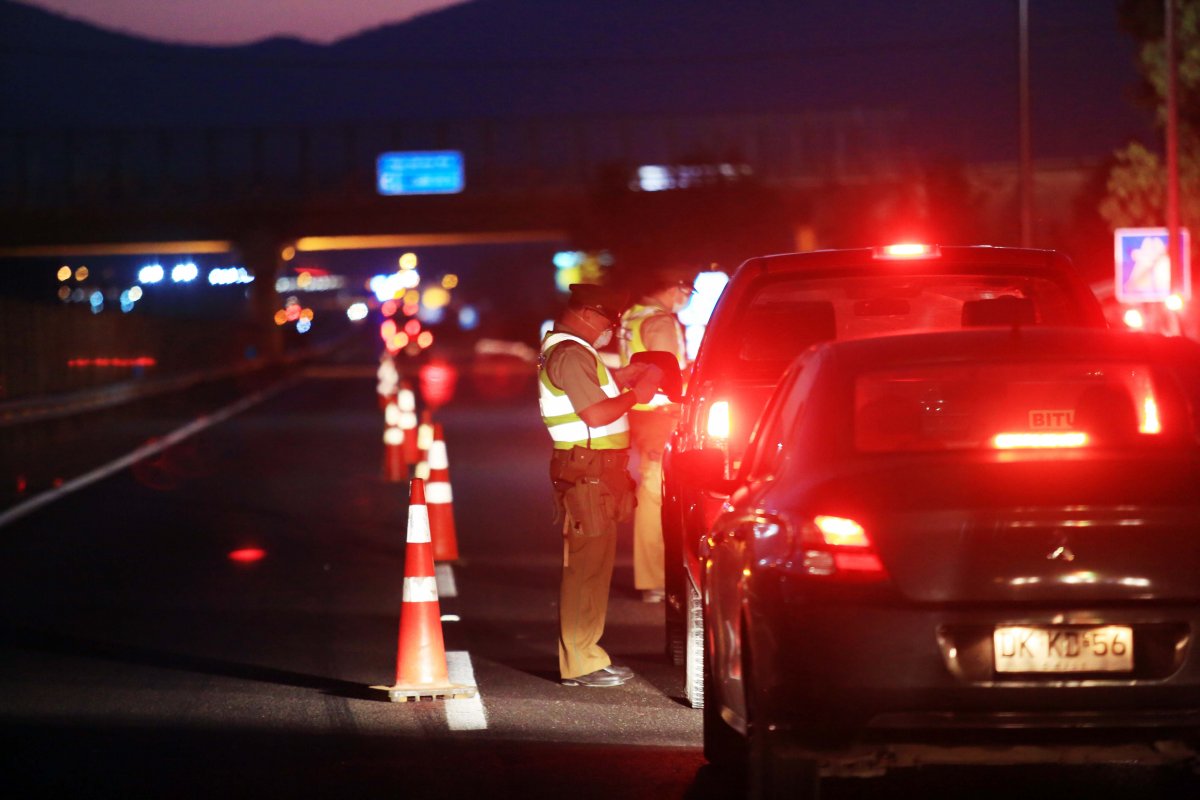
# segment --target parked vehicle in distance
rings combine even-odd
[[[700,485],[733,492],[700,546],[706,640],[704,698],[705,751],[714,763],[748,757],[755,790],[765,796],[811,797],[820,768],[841,773],[947,760],[1010,764],[1017,744],[1050,760],[1086,749],[1092,759],[1194,760],[1200,740],[1200,655],[1192,642],[1200,620],[1200,346],[1190,340],[1105,331],[1022,328],[897,336],[821,345],[806,352],[785,375],[754,433],[736,476],[727,480],[717,451],[695,451],[676,465]]]
[[[754,258],[740,265],[715,308],[693,368],[679,426],[664,456],[663,528],[666,551],[666,648],[676,664],[687,663],[686,692],[694,707],[702,704],[702,623],[699,608],[700,568],[698,545],[725,501],[725,495],[693,485],[672,468],[676,455],[704,448],[720,449],[727,476],[737,472],[750,431],[785,367],[809,346],[824,341],[994,325],[1107,327],[1101,306],[1065,256],[1052,251],[990,247],[953,247],[909,244],[867,249],[821,251]]]

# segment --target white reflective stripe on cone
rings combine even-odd
[[[441,470],[448,469],[448,457],[446,447],[443,441],[435,440],[429,449],[428,456],[429,468]]]
[[[428,461],[419,461],[415,468],[415,477],[424,480],[428,480],[431,471]]]
[[[405,411],[400,413],[400,425],[407,430],[416,428],[418,425],[418,418],[414,411]]]
[[[398,400],[401,410],[406,411],[414,411],[416,407],[415,400],[415,396],[411,390],[404,389],[399,394]]]
[[[385,409],[385,424],[392,427],[400,426],[402,418],[400,410],[394,403],[388,403]]]
[[[403,444],[404,438],[404,433],[402,429],[394,427],[385,428],[383,435],[383,442],[388,445],[398,446]]]
[[[427,507],[423,504],[409,505],[408,516],[407,543],[431,543],[429,519]]]
[[[438,600],[436,578],[432,576],[426,577],[405,577],[403,587],[403,602],[433,602]]]
[[[450,482],[439,481],[427,483],[425,489],[427,504],[447,504],[452,502],[452,491]]]

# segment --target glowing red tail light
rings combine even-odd
[[[730,405],[728,401],[722,400],[715,402],[710,406],[706,417],[705,430],[708,439],[717,440],[729,440],[731,428],[730,411]]]
[[[876,247],[873,252],[873,258],[883,260],[895,260],[940,257],[940,249],[939,245],[920,243],[898,243],[880,247]]]
[[[850,518],[817,514],[805,529],[801,544],[803,551],[803,569],[809,575],[834,579],[863,580],[871,581],[886,579],[886,571],[865,528],[858,522]]]

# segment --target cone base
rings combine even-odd
[[[391,702],[400,702],[419,701],[423,699],[435,700],[456,699],[468,699],[477,695],[477,686],[450,684],[438,686],[398,684],[390,687],[380,686],[374,686],[370,688],[386,691]]]

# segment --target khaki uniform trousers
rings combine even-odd
[[[664,563],[664,544],[661,520],[662,494],[662,453],[679,419],[678,412],[674,409],[662,411],[631,411],[629,415],[632,445],[639,455],[639,478],[636,494],[637,504],[634,517],[633,534],[634,585],[637,590],[662,590],[665,584]]]
[[[608,654],[598,643],[603,634],[616,548],[616,533],[597,536],[567,534],[564,538],[564,562],[560,589],[559,612],[560,633],[558,650],[561,677],[565,679],[588,674],[608,666],[612,663]]]

